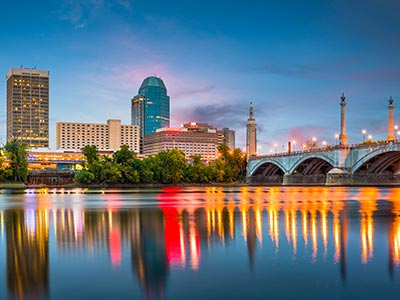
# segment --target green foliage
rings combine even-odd
[[[82,171],[76,173],[74,179],[75,181],[80,183],[87,184],[93,183],[95,176],[91,172],[86,170],[82,170]]]
[[[142,183],[155,183],[154,179],[153,164],[153,159],[151,156],[150,158],[146,158],[142,160],[137,159],[132,163],[132,167],[139,173],[139,182]]]
[[[218,182],[227,182],[244,181],[246,174],[246,156],[242,153],[240,149],[230,150],[225,144],[220,144],[218,148],[219,154],[219,158],[214,162],[215,172],[216,177],[214,178]]]
[[[95,161],[98,161],[98,156],[97,149],[96,145],[89,146],[89,145],[82,148],[82,152],[86,159],[89,166]]]
[[[197,183],[206,183],[211,182],[213,178],[211,169],[209,165],[205,165],[201,160],[201,156],[199,155],[196,155],[192,156],[191,161],[189,165],[184,171],[184,177],[186,182]]]
[[[136,156],[134,152],[129,150],[129,147],[126,145],[122,145],[120,149],[114,153],[113,158],[114,162],[118,164],[125,165],[125,166],[131,164],[133,160],[134,160]]]
[[[246,164],[246,157],[239,149],[231,150],[225,145],[219,145],[219,158],[213,163],[205,164],[201,159],[201,155],[194,155],[188,163],[183,153],[177,149],[161,152],[154,156],[142,159],[137,159],[135,153],[129,150],[128,146],[123,145],[112,157],[103,156],[99,156],[95,146],[86,146],[83,151],[87,161],[87,164],[82,172],[76,174],[75,181],[83,183],[112,184],[141,183],[153,183],[174,184],[184,182],[192,183],[231,182],[243,180],[245,178]]]
[[[140,181],[140,179],[138,171],[129,166],[121,166],[120,169],[122,176],[120,183],[139,183]]]
[[[172,150],[160,152],[154,158],[154,163],[152,167],[154,174],[154,178],[156,182],[165,183],[177,183],[182,182],[184,169],[186,168],[186,160],[183,152],[177,149],[172,149]]]
[[[5,144],[4,148],[6,157],[10,160],[11,164],[11,170],[12,174],[10,179],[16,182],[25,182],[29,174],[27,157],[28,157],[27,149],[27,145],[22,143],[14,138]],[[7,174],[10,175],[10,172]]]

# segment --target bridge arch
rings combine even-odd
[[[358,174],[395,174],[400,172],[400,151],[396,149],[377,148],[377,149],[365,155],[355,162],[352,168],[352,173],[357,175]]]
[[[262,166],[266,167],[265,166],[270,164],[275,166],[280,169],[283,173],[286,173],[287,171],[285,167],[277,160],[272,158],[266,158],[268,159],[263,159],[257,162],[249,171],[249,176],[253,176],[257,171],[258,173],[262,170],[259,169],[264,167]]]
[[[289,174],[295,174],[298,169],[306,164],[305,169],[306,173],[303,175],[311,175],[316,173],[320,170],[322,170],[326,175],[334,166],[334,160],[331,158],[325,155],[318,153],[312,153],[312,154],[301,157],[295,162],[292,165],[289,170]]]
[[[285,173],[285,168],[281,165],[279,161],[274,160],[270,159],[264,159],[252,168],[249,173],[250,177],[250,182],[255,183],[283,184],[283,177]]]

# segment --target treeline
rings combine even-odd
[[[110,157],[98,155],[96,146],[87,146],[83,148],[83,153],[86,159],[83,170],[75,174],[75,181],[84,184],[121,184],[138,183],[149,184],[160,183],[164,184],[181,183],[226,183],[244,181],[246,173],[246,156],[238,149],[231,150],[225,145],[221,144],[218,148],[219,154],[218,159],[210,163],[204,163],[201,159],[201,155],[194,155],[188,163],[183,152],[177,149],[161,152],[154,156],[142,159],[138,159],[133,151],[129,150],[128,146],[124,145]]]
[[[7,142],[1,150],[0,161],[0,182],[26,182],[29,173],[28,166],[28,158],[27,145],[22,143],[15,139]]]

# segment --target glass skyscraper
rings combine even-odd
[[[170,99],[167,94],[167,90],[163,81],[159,77],[150,76],[145,79],[141,85],[137,96],[132,99],[131,116],[131,124],[140,126],[141,145],[143,145],[143,136],[150,134],[155,133],[157,129],[169,126],[170,124]]]

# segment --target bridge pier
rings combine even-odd
[[[326,179],[326,185],[329,186],[336,186],[341,185],[345,186],[349,185],[353,185],[353,177],[351,173],[344,169],[340,168],[334,168],[327,174]]]
[[[326,181],[326,175],[322,174],[308,175],[299,174],[295,174],[289,175],[291,174],[285,174],[283,178],[283,183],[281,184],[285,186],[302,185],[325,185]]]

